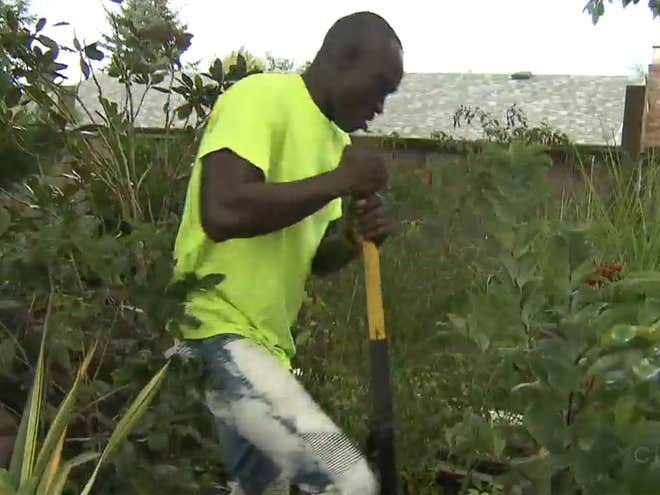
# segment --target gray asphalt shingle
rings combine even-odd
[[[453,128],[453,114],[462,105],[480,107],[505,122],[506,109],[516,103],[528,117],[529,125],[538,125],[544,120],[552,126],[564,132],[576,143],[591,144],[619,144],[623,119],[626,86],[632,82],[628,77],[552,75],[535,75],[529,80],[514,80],[506,74],[410,74],[405,77],[399,92],[388,99],[384,113],[373,122],[370,131],[375,134],[387,134],[394,131],[402,136],[427,137],[434,131],[442,131],[459,138],[472,139],[480,137],[480,126],[475,123],[457,129]]]

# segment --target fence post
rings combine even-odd
[[[628,85],[626,88],[621,147],[632,159],[636,160],[639,156],[642,149],[642,140],[644,124],[646,86],[640,85]]]

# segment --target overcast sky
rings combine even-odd
[[[340,16],[358,10],[371,10],[382,15],[394,26],[404,44],[406,72],[507,72],[529,70],[537,73],[556,74],[631,75],[636,65],[648,65],[652,56],[652,46],[660,43],[660,20],[653,20],[645,2],[623,9],[620,0],[615,0],[597,26],[593,26],[589,15],[582,11],[586,0],[334,0],[327,2],[308,0],[242,0],[238,1],[172,0],[173,5],[195,37],[185,61],[207,61],[242,46],[260,55],[269,50],[276,56],[291,58],[300,63],[313,57],[328,27]],[[32,0],[32,12],[53,22],[69,21],[81,39],[91,43],[107,30],[103,5],[113,8],[114,4],[106,0]],[[47,28],[47,33],[61,42],[71,43],[72,28]]]

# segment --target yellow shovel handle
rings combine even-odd
[[[370,340],[386,340],[385,322],[383,304],[381,287],[380,266],[379,252],[377,246],[371,242],[362,242],[366,284],[367,310]]]

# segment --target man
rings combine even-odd
[[[203,359],[208,373],[207,403],[217,422],[228,473],[238,481],[237,493],[252,495],[277,492],[277,486],[298,485],[316,494],[329,489],[339,494],[376,494],[377,483],[362,455],[311,399],[290,371],[295,348],[290,329],[301,306],[305,284],[310,273],[327,274],[340,268],[360,254],[360,238],[381,245],[387,234],[387,222],[377,192],[386,185],[388,174],[380,156],[351,146],[348,133],[367,127],[367,122],[382,111],[386,97],[396,90],[403,76],[402,45],[389,23],[373,13],[361,12],[340,19],[330,28],[314,61],[302,76],[294,74],[256,74],[240,81],[218,99],[202,139],[192,172],[182,221],[175,246],[176,274],[194,273],[199,276],[222,272],[226,278],[212,290],[192,294],[185,308],[200,324],[195,327],[183,327],[185,347]],[[342,223],[342,198],[349,198],[349,213]]]

